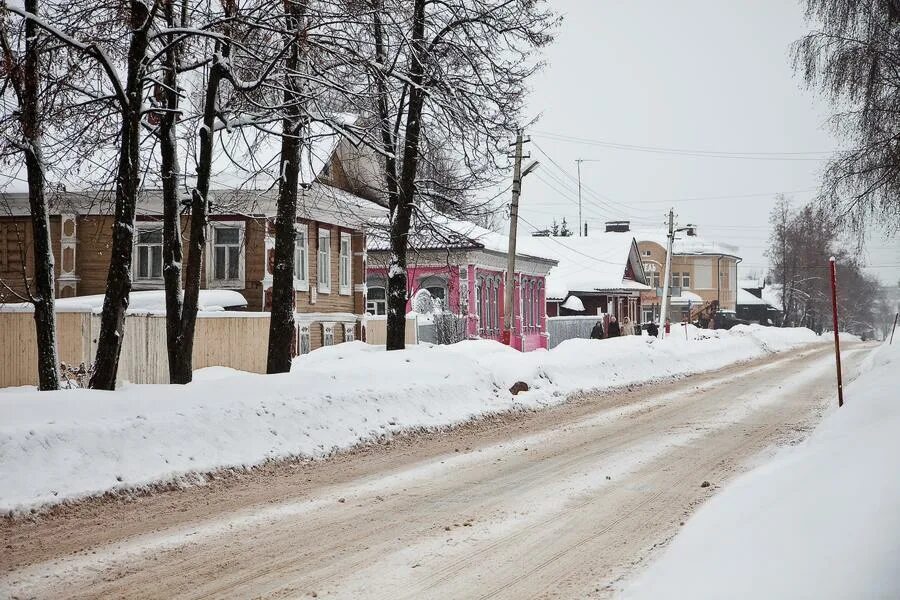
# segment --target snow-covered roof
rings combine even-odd
[[[743,289],[760,289],[764,287],[764,281],[757,279],[738,279],[738,288]]]
[[[409,241],[410,247],[417,250],[456,249],[482,249],[501,254],[508,254],[508,238],[506,234],[490,230],[471,222],[453,219],[437,212],[429,211],[425,218],[414,223]],[[390,249],[385,216],[382,227],[373,229],[367,238],[368,251],[386,251]],[[517,238],[516,256],[551,262],[555,260],[554,256],[535,248],[523,247],[523,241],[529,239],[520,234]]]
[[[243,308],[247,306],[247,299],[240,293],[233,290],[199,290],[198,310],[203,311],[217,311],[228,308]],[[105,295],[99,294],[64,298],[56,298],[55,303],[55,309],[60,312],[86,312],[102,310]],[[147,291],[132,291],[129,295],[129,310],[144,311],[166,311],[165,290],[149,290]],[[0,305],[0,311],[33,311],[33,305],[26,303],[9,303]]]
[[[782,300],[782,288],[781,284],[767,284],[762,290],[762,299],[768,304],[779,311],[783,311]]]
[[[739,248],[735,245],[709,240],[695,235],[691,236],[681,232],[676,235],[673,245],[673,254],[680,255],[711,254],[739,257]],[[647,241],[656,243],[664,248],[667,246],[666,233],[664,229],[636,229],[631,232],[638,243]]]
[[[639,291],[652,289],[643,283],[645,279],[634,239],[630,233],[607,232],[584,237],[531,237],[518,240],[518,247],[527,254],[537,254],[554,258],[559,264],[551,270],[546,279],[546,296],[551,299],[564,299],[569,293],[629,290]],[[626,279],[625,272],[630,260],[637,281]]]
[[[737,295],[737,305],[767,305],[768,303],[761,298],[759,298],[745,289],[739,287]]]
[[[573,295],[568,298],[561,306],[566,309],[578,312],[584,312],[585,308],[583,303],[581,299]]]
[[[360,228],[386,215],[384,208],[368,200],[324,183],[314,183],[306,189],[301,190],[297,210],[298,217],[347,227]],[[209,195],[212,209],[210,215],[255,215],[274,216],[277,211],[277,187],[259,190],[243,189],[211,189]],[[48,196],[52,214],[112,214],[114,194],[112,190],[99,190],[92,192],[56,192]],[[138,216],[163,216],[162,190],[147,190],[140,193],[137,210]],[[4,215],[27,216],[30,212],[27,194],[1,194],[0,207]]]
[[[674,305],[687,305],[689,304],[698,306],[703,304],[704,300],[697,294],[683,289],[679,296],[672,296],[670,299],[670,303]]]

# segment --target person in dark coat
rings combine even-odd
[[[597,321],[594,327],[592,328],[590,336],[591,339],[603,339],[603,329],[601,321]]]
[[[647,328],[648,335],[652,336],[653,337],[658,337],[659,329],[656,323],[651,321],[648,325]]]
[[[621,333],[620,327],[615,317],[611,317],[609,323],[607,330],[607,338],[619,337]]]

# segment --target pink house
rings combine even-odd
[[[507,263],[507,237],[470,223],[439,217],[434,219],[427,232],[418,232],[411,242],[407,273],[410,299],[421,289],[427,289],[433,297],[442,300],[444,311],[460,317],[466,336],[470,339],[492,339],[503,342],[505,279]],[[514,302],[514,329],[510,342],[511,347],[524,351],[548,347],[546,325],[546,275],[557,262],[553,259],[517,253],[516,264]],[[386,313],[386,278],[389,254],[386,240],[376,234],[369,236],[367,270],[367,309],[369,314],[381,315]],[[407,304],[407,312],[412,310],[411,299]]]

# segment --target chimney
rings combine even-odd
[[[686,234],[689,236],[697,236],[697,226],[694,224],[689,224],[687,225],[686,226]]]
[[[618,232],[622,233],[630,231],[630,221],[624,220],[626,221],[607,221],[605,224],[605,232]]]

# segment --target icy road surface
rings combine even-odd
[[[586,397],[544,411],[489,419],[445,433],[422,434],[318,462],[277,464],[197,487],[123,500],[93,500],[34,519],[0,520],[0,597],[278,598],[606,598],[614,595],[622,578],[641,568],[676,532],[689,514],[727,480],[765,458],[776,447],[801,440],[835,401],[833,354],[830,346],[821,345],[671,382]],[[866,349],[857,343],[845,355],[845,374],[851,379]]]

